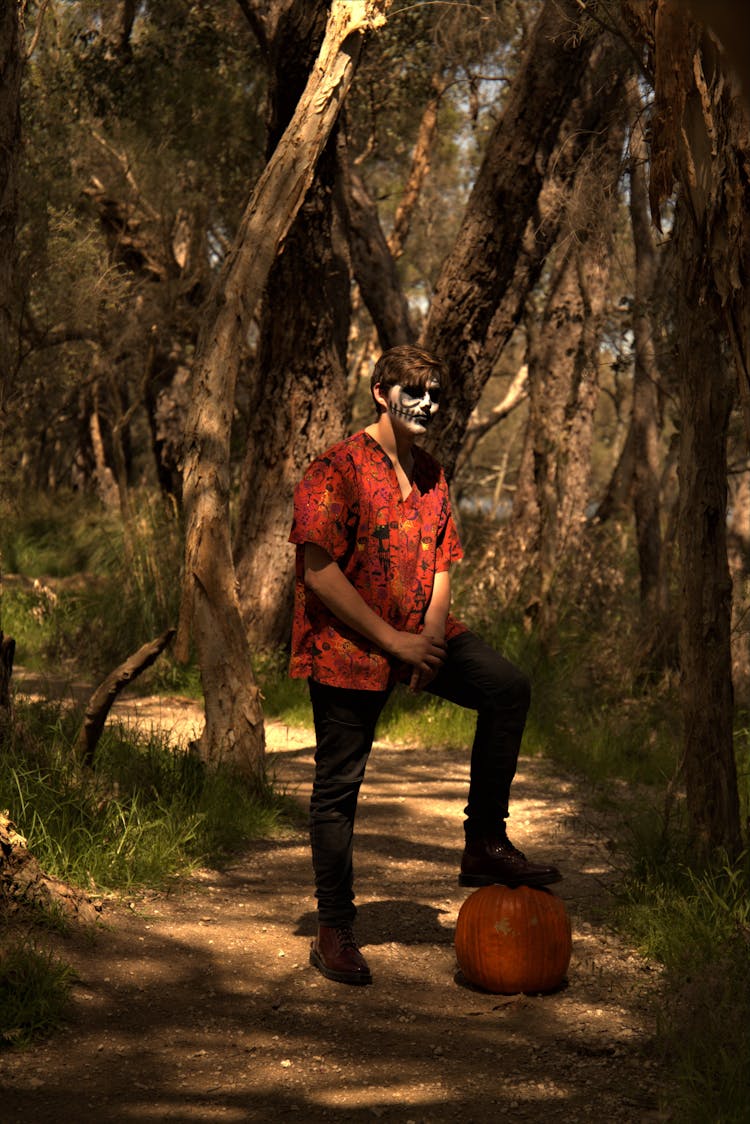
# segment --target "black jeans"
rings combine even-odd
[[[332,687],[309,680],[316,735],[315,774],[310,806],[310,829],[319,923],[329,926],[352,922],[355,915],[353,884],[353,830],[359,791],[374,738],[377,721],[391,691],[372,691]],[[498,829],[508,814],[508,802],[530,699],[530,684],[525,675],[472,632],[464,633],[450,640],[445,663],[426,691],[477,712],[476,730],[471,753],[470,780],[465,826],[467,838]]]

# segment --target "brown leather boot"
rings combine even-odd
[[[525,855],[512,845],[506,835],[502,833],[468,840],[462,857],[459,885],[477,887],[495,884],[500,884],[512,887],[523,885],[532,886],[543,886],[560,881],[563,876],[555,866],[533,863],[526,859]]]
[[[310,963],[326,977],[334,981],[357,985],[372,984],[372,977],[368,966],[357,945],[351,925],[332,926],[319,925],[317,936],[311,944]]]

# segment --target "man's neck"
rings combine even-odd
[[[397,432],[393,426],[389,415],[384,412],[379,415],[378,420],[367,428],[367,432],[376,439],[396,466],[400,465],[409,475],[413,466],[413,448],[415,441],[415,436],[399,428]]]

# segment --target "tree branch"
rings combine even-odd
[[[77,747],[85,765],[92,766],[96,746],[101,736],[108,714],[118,695],[126,685],[133,681],[147,668],[152,665],[174,637],[176,629],[170,628],[153,641],[145,644],[107,676],[91,697],[87,706],[83,724],[78,740]]]

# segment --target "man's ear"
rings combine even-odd
[[[388,408],[388,403],[386,398],[381,390],[381,385],[378,381],[372,388],[372,392],[375,403],[380,407],[387,412]]]

